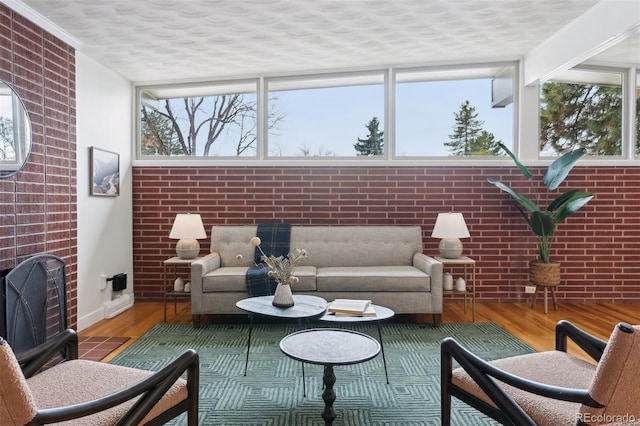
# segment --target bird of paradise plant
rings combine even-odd
[[[504,183],[492,178],[486,180],[510,195],[516,202],[517,207],[535,236],[540,262],[550,263],[550,249],[553,238],[557,229],[557,225],[589,202],[594,196],[593,192],[581,191],[577,189],[572,189],[560,194],[549,202],[552,196],[551,191],[555,191],[566,178],[576,163],[586,152],[582,148],[565,153],[550,164],[542,177],[542,181],[548,190],[544,193],[539,192],[533,179],[533,175],[504,144],[500,143],[500,147],[508,154],[525,177],[530,181],[531,195],[526,195],[519,193]],[[542,203],[546,204],[546,207],[542,207]]]

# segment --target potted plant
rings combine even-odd
[[[550,164],[542,177],[542,182],[547,189],[544,193],[540,191],[540,185],[536,185],[533,180],[534,176],[515,156],[504,144],[500,143],[500,147],[511,157],[524,176],[529,180],[531,188],[531,195],[527,196],[517,192],[509,186],[495,179],[489,178],[487,181],[510,195],[516,201],[516,205],[531,230],[535,235],[538,252],[538,258],[530,262],[530,279],[533,284],[552,287],[558,285],[560,281],[560,263],[550,260],[550,247],[558,224],[585,205],[594,197],[593,193],[572,189],[558,195],[551,201],[552,191],[556,190],[569,174],[575,164],[586,152],[582,148],[565,153]],[[543,202],[547,207],[541,207]]]

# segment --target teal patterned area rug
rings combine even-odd
[[[254,324],[247,376],[243,376],[249,326],[240,324],[228,325],[204,325],[195,330],[191,325],[159,324],[113,359],[110,363],[150,370],[159,370],[184,349],[193,348],[200,354],[200,425],[285,426],[324,425],[321,415],[324,404],[322,397],[322,366],[305,364],[307,397],[303,397],[301,364],[280,353],[279,343],[282,338],[297,329],[297,324],[272,322]],[[442,324],[438,329],[430,325],[405,323],[383,323],[382,332],[390,384],[386,383],[382,355],[362,364],[335,367],[336,381],[334,388],[337,396],[334,405],[338,415],[333,425],[356,426],[397,426],[440,425],[440,343],[446,336],[452,336],[484,359],[492,359],[533,352],[531,348],[493,323]],[[452,425],[490,425],[496,423],[454,398]],[[377,327],[373,324],[354,324],[350,328],[377,337]],[[187,415],[183,415],[170,424],[185,425]],[[311,322],[313,327],[327,324]]]

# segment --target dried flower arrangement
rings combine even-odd
[[[259,237],[253,237],[249,242],[255,247],[257,247],[261,254],[261,260],[265,262],[269,268],[268,275],[280,283],[286,285],[294,284],[299,282],[299,278],[293,274],[294,269],[308,256],[306,249],[294,249],[289,253],[287,257],[281,256],[276,257],[272,255],[268,256],[265,254],[260,245],[261,241]],[[242,261],[242,255],[238,254],[237,259]]]

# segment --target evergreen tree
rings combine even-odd
[[[165,156],[172,155],[184,155],[175,133],[175,129],[172,125],[170,120],[157,111],[143,106],[142,111],[141,147],[143,155],[161,155]]]
[[[476,140],[472,145],[472,150],[471,154],[475,155],[479,155],[492,156],[501,155],[500,141],[495,139],[495,136],[491,133],[485,130],[481,130],[480,134]]]
[[[384,132],[379,130],[379,122],[377,117],[373,117],[371,121],[366,126],[369,132],[366,139],[358,138],[358,143],[353,144],[355,149],[360,156],[384,155],[384,140],[383,136]]]
[[[581,147],[586,149],[589,154],[596,155],[622,155],[622,95],[620,87],[553,82],[547,82],[542,87],[541,97],[540,132],[541,150],[549,149],[561,153]]]
[[[449,141],[443,144],[449,148],[453,156],[481,155],[485,155],[489,153],[499,152],[498,142],[492,134],[487,132],[482,129],[483,121],[478,120],[478,114],[475,107],[471,106],[469,100],[466,100],[461,104],[459,112],[454,113],[455,119],[455,123],[453,129],[453,134],[449,135]]]
[[[475,107],[471,106],[469,100],[465,100],[461,105],[458,113],[454,113],[455,118],[455,122],[453,134],[449,135],[450,141],[444,143],[450,150],[453,155],[460,156],[469,155],[472,151],[472,145],[476,140],[481,130],[483,122],[477,119],[478,115],[476,111]]]

